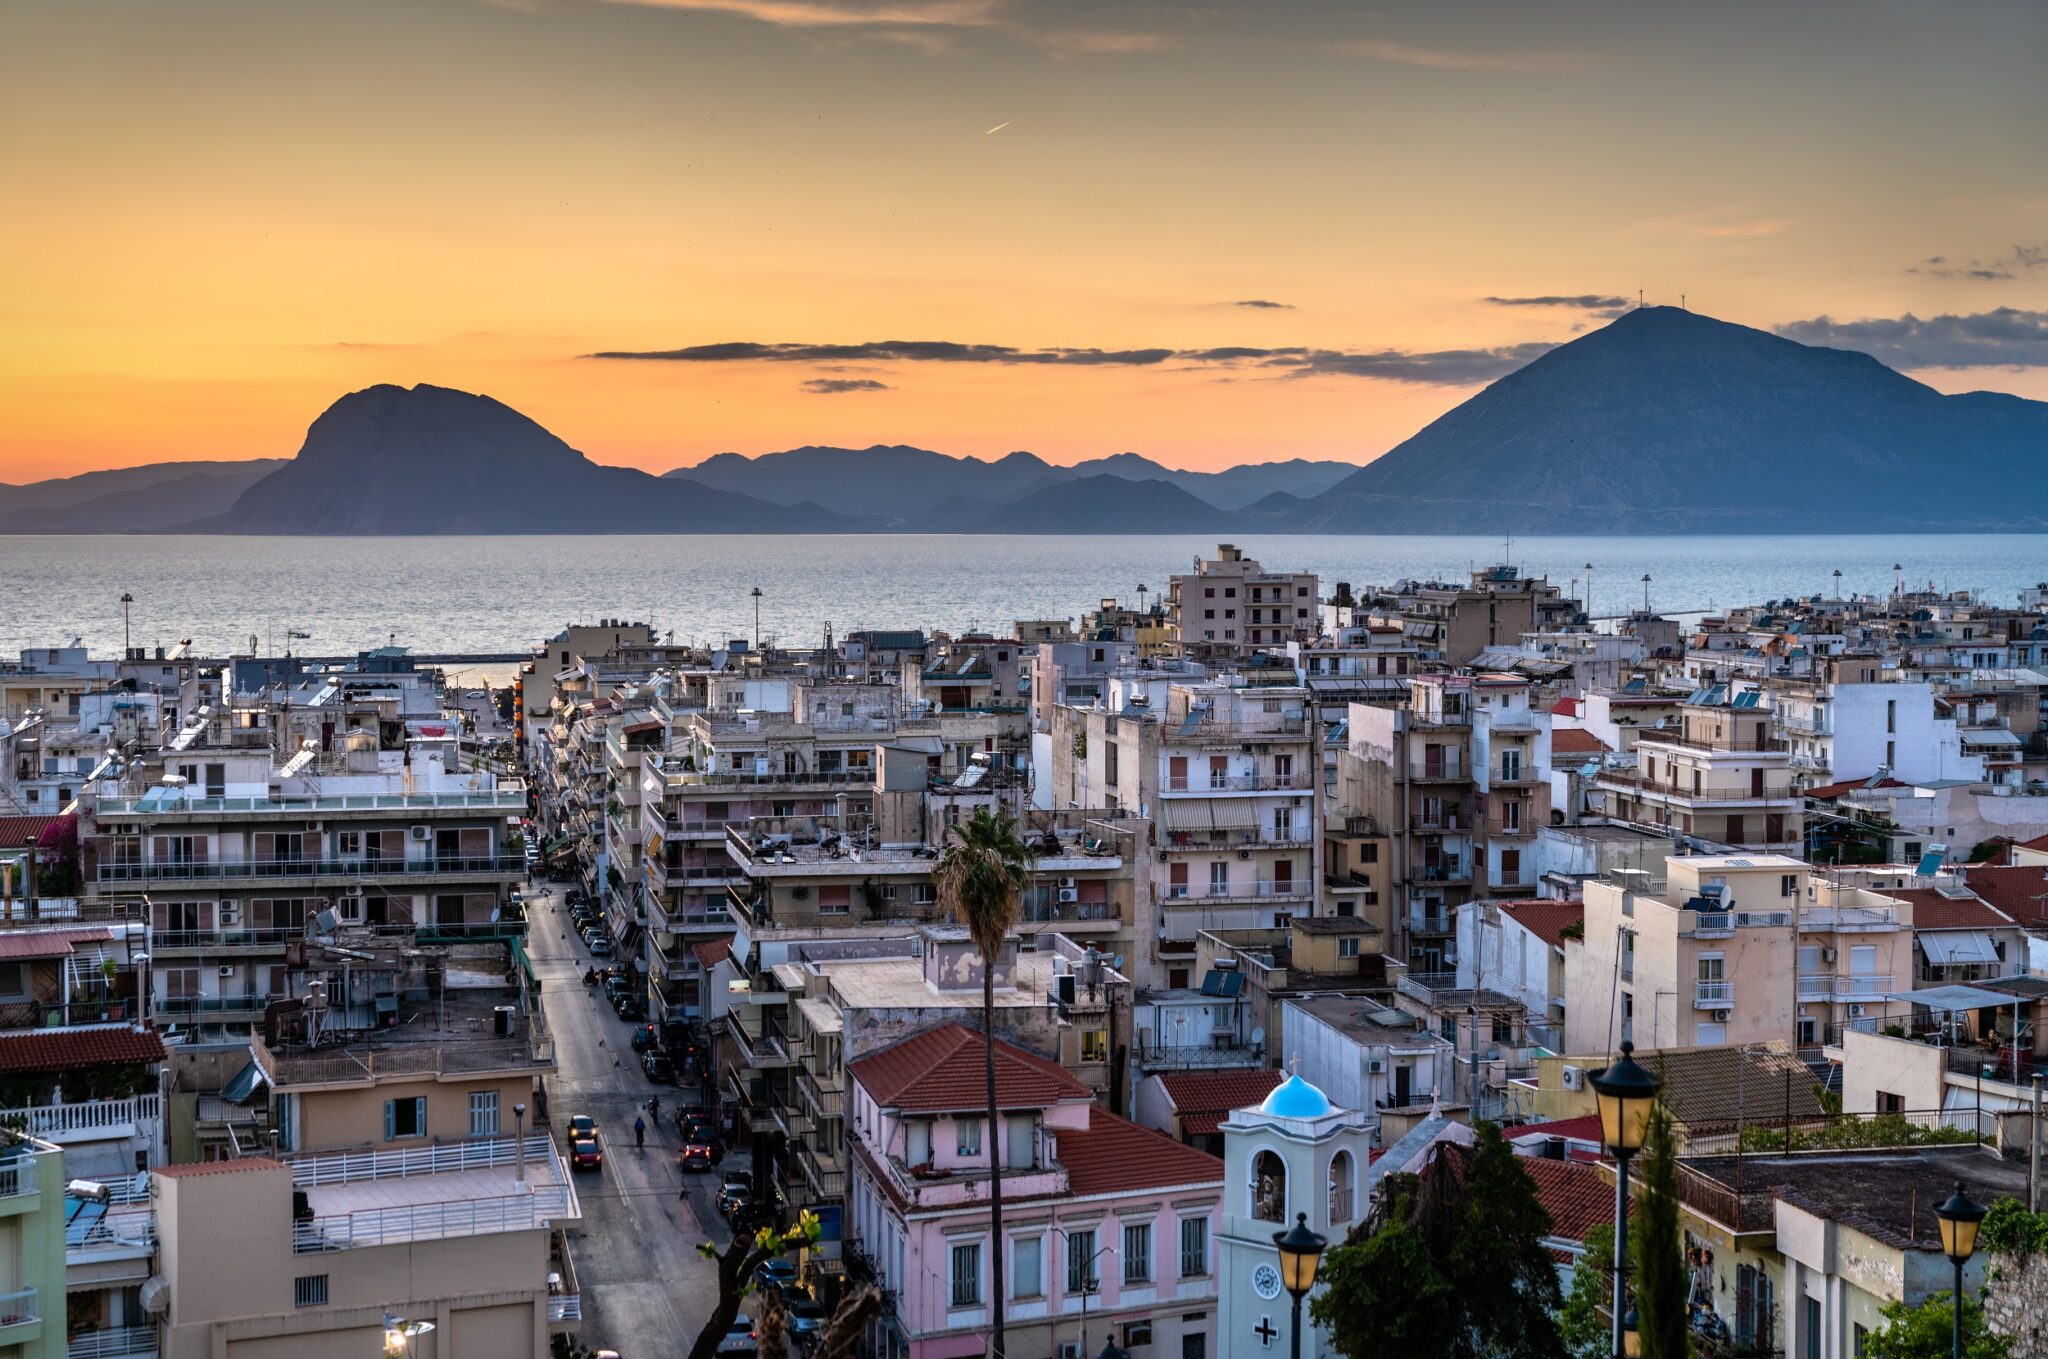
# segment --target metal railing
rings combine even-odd
[[[531,1193],[392,1208],[367,1209],[303,1219],[293,1224],[292,1248],[293,1254],[319,1253],[370,1246],[537,1229],[568,1213],[570,1198],[566,1185],[537,1185]]]
[[[1177,902],[1196,901],[1234,901],[1300,897],[1311,893],[1314,889],[1306,879],[1281,881],[1217,882],[1170,885],[1166,900]]]
[[[39,1184],[34,1171],[34,1163],[32,1157],[0,1164],[0,1198],[9,1198],[38,1192]]]
[[[67,1359],[148,1359],[158,1353],[158,1337],[154,1327],[138,1326],[75,1333],[67,1341]]]
[[[1250,791],[1303,791],[1309,787],[1307,776],[1299,773],[1280,775],[1236,775],[1211,773],[1167,777],[1165,792]]]
[[[104,798],[99,805],[99,816],[144,815],[154,818],[214,813],[276,812],[310,816],[345,811],[455,809],[524,811],[527,799],[522,789],[404,794],[351,794],[305,797],[269,797],[234,796],[173,798]]]
[[[1892,975],[1851,974],[1801,974],[1797,980],[1797,994],[1801,1000],[1863,1001],[1883,999],[1895,989]]]
[[[1694,922],[1691,929],[1680,929],[1679,934],[1699,938],[1731,937],[1734,933],[1735,925],[1732,911],[1698,912],[1694,914]]]
[[[221,879],[262,880],[313,877],[340,877],[358,879],[464,874],[521,875],[526,871],[523,854],[392,859],[319,859],[129,863],[100,863],[95,871],[97,882],[189,881]]]
[[[1471,767],[1464,762],[1455,760],[1445,760],[1433,763],[1424,761],[1411,762],[1409,774],[1411,780],[1433,781],[1438,780],[1451,781],[1460,780],[1468,776]]]
[[[548,1318],[551,1323],[579,1322],[582,1318],[581,1293],[571,1294],[550,1295],[548,1299]]]
[[[1687,788],[1667,781],[1650,779],[1633,769],[1602,769],[1596,776],[1596,782],[1634,788],[1647,795],[1654,795],[1666,800],[1686,802],[1754,802],[1797,801],[1800,797],[1799,791],[1791,787],[1766,787],[1760,791],[1744,788]]]
[[[0,1328],[31,1323],[41,1320],[38,1305],[38,1290],[33,1287],[0,1294]]]
[[[1729,1008],[1733,1005],[1733,982],[1728,980],[1696,982],[1694,1008],[1711,1010]]]
[[[107,1129],[159,1118],[161,1114],[161,1096],[152,1093],[120,1099],[93,1100],[70,1103],[21,1107],[8,1111],[8,1120],[25,1120],[21,1129],[32,1136],[48,1138],[74,1132]]]

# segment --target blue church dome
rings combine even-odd
[[[1310,1120],[1325,1117],[1337,1111],[1322,1091],[1295,1074],[1275,1088],[1259,1107],[1259,1112],[1266,1115],[1285,1118]]]

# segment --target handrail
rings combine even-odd
[[[161,1096],[151,1093],[119,1099],[105,1099],[19,1107],[8,1111],[8,1118],[25,1120],[25,1131],[30,1135],[44,1138],[80,1130],[109,1128],[140,1121],[158,1119],[161,1113]]]
[[[518,1159],[513,1138],[493,1138],[381,1151],[349,1153],[313,1153],[285,1157],[296,1187],[460,1172],[515,1164]],[[530,1133],[524,1138],[527,1163],[551,1167],[559,1174],[559,1163],[551,1138],[545,1133]]]
[[[473,857],[394,859],[215,861],[167,863],[100,863],[96,870],[98,882],[142,882],[167,880],[276,879],[311,877],[342,877],[367,879],[472,873],[523,875],[526,866],[523,854],[504,854]]]
[[[158,1353],[158,1339],[156,1329],[150,1326],[134,1326],[84,1332],[73,1334],[67,1342],[67,1359],[146,1359]]]
[[[300,1220],[293,1225],[292,1250],[294,1254],[329,1252],[361,1246],[389,1244],[534,1229],[568,1212],[569,1196],[565,1185],[542,1185],[530,1193],[391,1208],[367,1209]]]
[[[344,794],[304,797],[224,796],[150,800],[143,797],[101,799],[99,814],[167,816],[228,812],[279,812],[312,814],[351,810],[401,810],[449,808],[520,811],[527,805],[524,790],[479,791],[401,794]]]

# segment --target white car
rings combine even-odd
[[[734,1354],[754,1355],[758,1347],[757,1335],[752,1320],[743,1314],[735,1318],[717,1346],[716,1353],[721,1355]]]

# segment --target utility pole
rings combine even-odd
[[[754,608],[753,648],[757,654],[760,648],[760,602],[764,592],[756,585],[751,591]]]
[[[124,616],[124,643],[123,660],[132,659],[132,645],[130,625],[130,607],[134,601],[132,593],[124,592],[119,601],[122,605]]]

